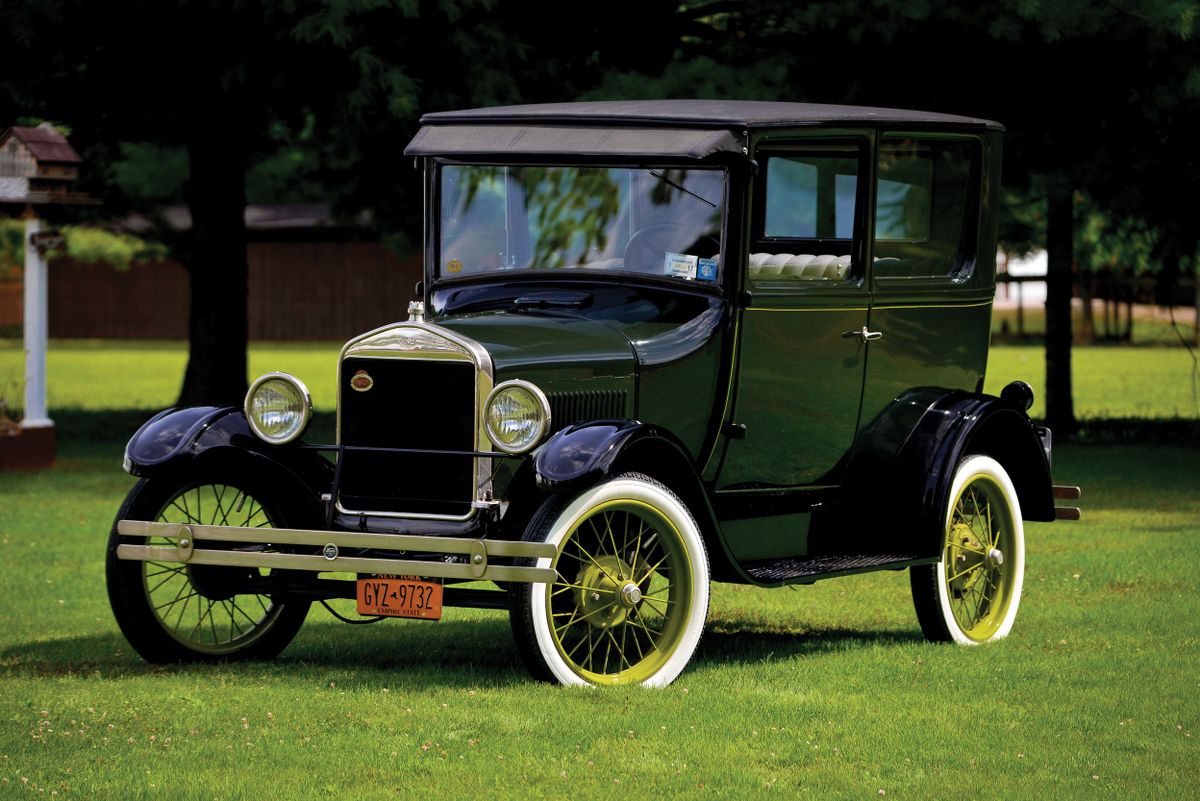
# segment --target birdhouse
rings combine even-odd
[[[13,126],[0,137],[0,202],[33,204],[80,202],[85,196],[70,191],[70,183],[77,179],[81,159],[64,136],[47,122],[34,127]]]

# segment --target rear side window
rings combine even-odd
[[[941,140],[912,137],[884,137],[880,144],[877,185],[874,270],[877,277],[916,278],[957,277],[968,273],[974,262],[977,219],[979,158],[977,142],[969,140]]]

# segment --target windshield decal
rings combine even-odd
[[[665,256],[664,275],[692,280],[696,278],[698,262],[698,257],[694,255],[670,252],[666,252]]]

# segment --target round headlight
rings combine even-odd
[[[285,373],[276,373],[265,374],[252,384],[247,394],[244,407],[246,417],[254,433],[266,442],[273,444],[284,444],[292,441],[302,434],[311,418],[312,410],[312,401],[306,386],[298,379]]]
[[[540,389],[527,381],[511,380],[496,386],[488,397],[485,407],[485,427],[487,435],[496,448],[506,453],[514,454],[526,452],[541,442],[550,426],[550,411],[548,401]]]

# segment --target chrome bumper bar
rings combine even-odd
[[[191,525],[122,520],[116,525],[119,535],[131,537],[156,537],[175,541],[173,545],[148,545],[120,544],[117,549],[118,558],[128,560],[329,572],[412,575],[425,577],[529,583],[549,583],[558,579],[554,568],[545,568],[490,564],[490,557],[554,558],[558,552],[554,545],[546,543],[429,536],[286,529],[260,529],[229,526]],[[316,546],[323,553],[310,555],[264,551],[245,551],[200,548],[200,543],[217,542],[281,546]],[[466,562],[427,561],[399,558],[401,553],[409,551],[466,556]],[[397,551],[398,558],[345,557],[339,554],[342,548]]]

